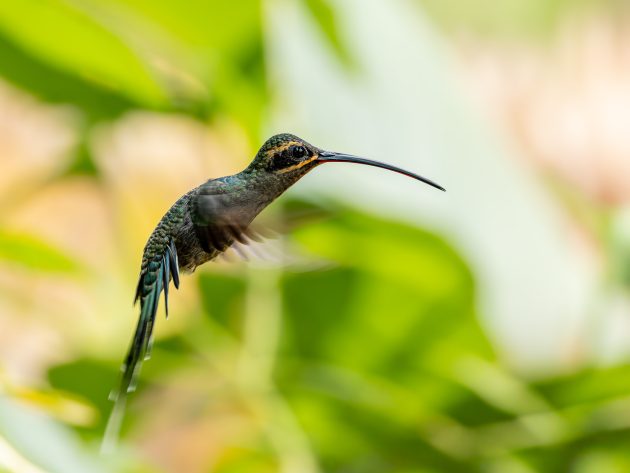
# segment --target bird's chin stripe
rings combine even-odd
[[[309,159],[301,162],[295,165],[277,171],[278,174],[286,173],[300,168],[306,165],[307,164],[312,162],[318,158],[317,154]]]

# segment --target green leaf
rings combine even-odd
[[[242,315],[244,311],[246,292],[246,283],[244,278],[230,275],[205,272],[199,276],[199,284],[201,292],[204,313],[208,315],[235,336],[240,337],[242,319]]]
[[[340,61],[346,66],[350,67],[355,65],[351,55],[341,37],[335,16],[334,9],[327,0],[305,0],[305,4],[309,10],[313,18],[331,47]]]
[[[27,407],[0,396],[0,433],[25,459],[51,473],[78,473],[91,472],[95,473],[108,471],[94,452],[90,452],[82,446],[79,440],[70,430],[59,424],[54,422],[40,411]]]
[[[287,273],[283,280],[285,316],[284,338],[276,376],[284,392],[310,435],[319,456],[328,470],[373,471],[412,470],[421,466],[439,471],[466,471],[460,458],[473,440],[467,428],[509,420],[515,417],[473,391],[459,380],[458,372],[468,359],[477,358],[492,362],[493,353],[475,317],[472,277],[465,264],[447,243],[423,230],[338,206],[329,213],[338,216],[298,230],[293,235],[307,250],[339,266],[334,268],[311,273]],[[451,452],[436,446],[430,426],[434,423],[458,427],[462,441],[453,443]]]
[[[116,116],[128,109],[139,104],[129,98],[121,95],[115,91],[94,83],[69,71],[65,71],[47,62],[27,51],[4,32],[0,29],[0,75],[17,86],[27,90],[45,101],[53,103],[73,104],[79,107],[87,116],[90,121]]]
[[[120,376],[117,366],[90,359],[80,359],[67,364],[58,365],[50,369],[48,375],[51,385],[56,389],[71,393],[87,401],[97,410],[99,415],[92,424],[86,426],[86,432],[99,436],[103,431],[105,424],[113,405],[108,399],[110,391],[116,387]]]
[[[121,37],[114,19],[103,16],[97,19],[89,17],[85,12],[73,7],[71,2],[64,2],[52,0],[25,0],[18,2],[0,2],[0,29],[17,44],[49,65],[86,79],[146,105],[153,106],[166,103],[167,95],[155,79],[148,66]],[[45,77],[39,79],[45,81]]]
[[[232,447],[226,451],[224,455],[217,459],[212,471],[216,473],[272,473],[278,471],[278,466],[272,455],[268,452],[240,447]]]
[[[593,368],[581,370],[571,374],[533,383],[535,388],[539,392],[555,406],[559,408],[563,408],[586,403],[600,402],[625,396],[630,392],[630,365],[624,365],[606,368]]]
[[[15,264],[31,270],[54,273],[74,273],[80,269],[79,264],[72,258],[63,252],[40,239],[31,235],[0,232],[0,260]]]
[[[136,16],[155,26],[181,50],[186,59],[178,64],[169,64],[169,69],[174,70],[176,77],[186,79],[180,85],[184,87],[192,85],[198,101],[203,102],[203,107],[210,115],[227,116],[237,121],[248,133],[252,142],[257,142],[269,97],[267,85],[262,19],[262,2],[258,0],[245,0],[238,2],[191,0],[184,2],[175,2],[168,0],[126,0],[128,1],[101,2],[105,5],[121,4]],[[161,58],[172,62],[172,58]]]

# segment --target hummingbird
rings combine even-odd
[[[152,335],[160,297],[163,292],[165,313],[168,318],[169,285],[171,281],[176,289],[180,286],[180,273],[191,273],[199,266],[214,259],[235,244],[246,244],[260,237],[250,226],[257,215],[308,172],[325,163],[353,163],[383,168],[415,179],[443,191],[443,187],[424,177],[392,165],[347,154],[323,150],[294,135],[285,133],[272,136],[263,144],[250,164],[242,171],[236,174],[209,180],[180,197],[164,215],[151,234],[144,248],[139,278],[133,303],[140,302],[140,314],[132,341],[123,365],[120,386],[111,397],[118,403],[123,402],[128,393],[134,391],[137,377],[142,362],[149,357],[152,341]]]

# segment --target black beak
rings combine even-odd
[[[388,170],[407,176],[425,183],[440,190],[445,191],[443,187],[428,179],[419,175],[391,165],[384,163],[346,154],[326,151],[321,151],[318,156],[317,162],[323,163],[330,162],[344,162],[360,164],[382,168]]]

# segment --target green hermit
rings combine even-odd
[[[180,271],[191,272],[198,266],[213,259],[236,243],[245,244],[256,237],[249,225],[261,211],[308,172],[324,163],[354,163],[378,167],[402,174],[444,191],[442,187],[428,179],[395,166],[350,155],[322,150],[291,134],[280,134],[267,139],[248,167],[235,175],[211,179],[178,199],[160,221],[150,236],[144,249],[139,279],[134,300],[140,302],[140,315],[132,342],[122,368],[122,377],[119,389],[114,394],[117,404],[108,429],[117,430],[118,426],[111,426],[117,412],[121,412],[127,393],[135,390],[135,383],[142,361],[148,358],[152,340],[152,333],[160,296],[164,293],[165,310],[168,317],[168,298],[170,281],[178,289]],[[114,424],[119,424],[121,419],[116,419]]]

